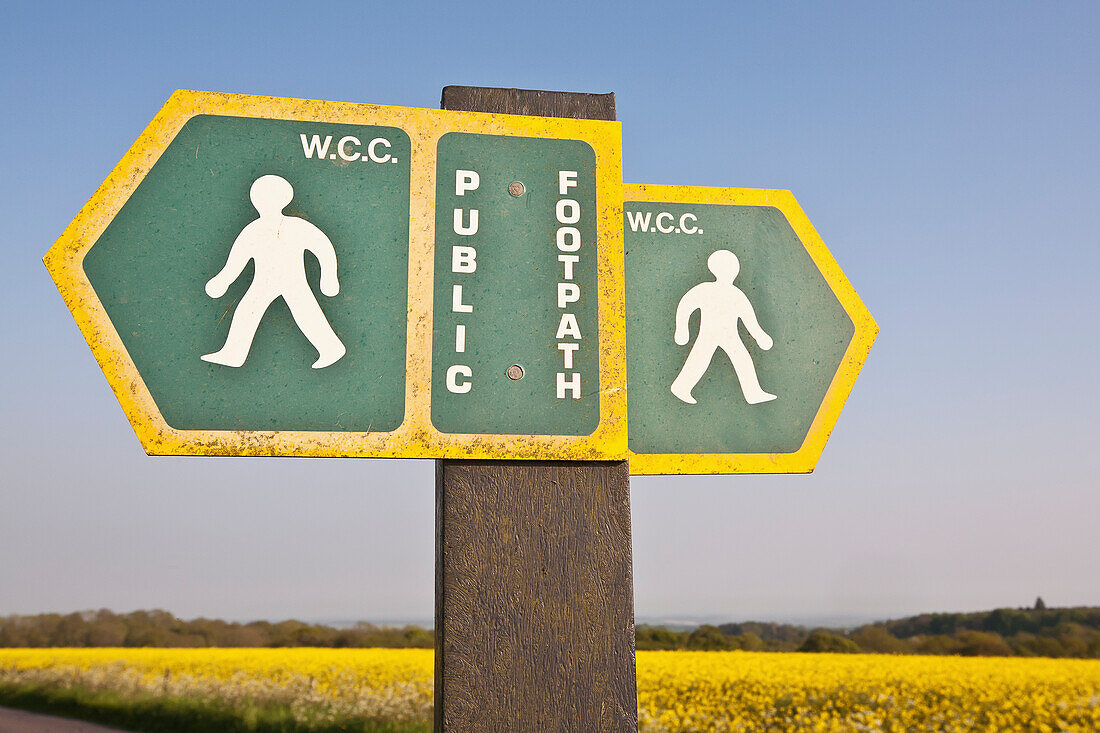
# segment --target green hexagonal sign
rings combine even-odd
[[[624,209],[628,395],[628,441],[634,473],[789,472],[811,470],[878,329],[789,192],[659,186],[627,187]]]
[[[215,430],[392,431],[402,423],[404,412],[410,144],[407,134],[397,128],[199,115],[186,123],[86,255],[83,268],[168,425],[176,429]]]

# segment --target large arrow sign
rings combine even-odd
[[[46,256],[46,262],[147,452],[161,454],[305,455],[621,459],[625,450],[625,398],[623,366],[620,130],[618,123],[439,111],[179,91],[169,101]]]

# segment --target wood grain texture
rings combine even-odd
[[[436,507],[436,618],[435,727],[436,733],[483,732],[636,733],[637,715],[629,482],[627,462],[468,461],[444,460],[437,462]],[[442,108],[456,110],[615,120],[615,95],[449,86],[443,90]]]
[[[637,731],[629,486],[627,462],[441,461],[437,463],[436,731],[616,731]]]
[[[616,117],[615,93],[599,94],[517,89],[511,88],[494,88],[459,86],[447,86],[442,90],[441,109],[482,112],[615,121]]]

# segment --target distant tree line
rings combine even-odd
[[[0,617],[0,647],[349,647],[431,648],[434,644],[433,632],[416,626],[382,627],[367,623],[359,623],[347,628],[302,623],[298,621],[237,623],[202,618],[184,621],[163,610],[139,611],[120,615],[107,610],[74,613]]]
[[[918,654],[981,656],[1030,656],[1100,658],[1100,607],[1046,608],[1040,598],[1032,609],[997,609],[989,612],[927,614],[861,626],[855,629],[817,628],[762,622],[728,623],[680,631],[658,626],[639,626],[635,632],[638,650],[722,650]],[[0,617],[0,647],[239,647],[430,648],[435,644],[433,631],[416,626],[385,627],[363,622],[344,628],[293,621],[237,623],[200,618],[186,622],[161,609],[120,614],[105,610],[65,614]]]
[[[916,654],[978,656],[1027,656],[1100,658],[1100,607],[1085,607],[1048,609],[1040,598],[1031,609],[997,609],[989,612],[929,614],[865,625],[852,630],[829,628],[810,629],[800,626],[754,622],[701,626],[691,631],[674,631],[663,627],[641,626],[636,630],[636,643],[639,650],[669,649],[826,652]]]

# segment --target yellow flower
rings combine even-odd
[[[646,733],[766,731],[1076,731],[1100,731],[1100,660],[942,657],[673,651],[637,653],[640,730]],[[64,685],[75,684],[130,693],[213,697],[228,702],[267,702],[287,705],[302,720],[366,717],[403,721],[430,720],[433,694],[433,658],[431,650],[356,649],[0,649],[0,684],[27,681]]]

